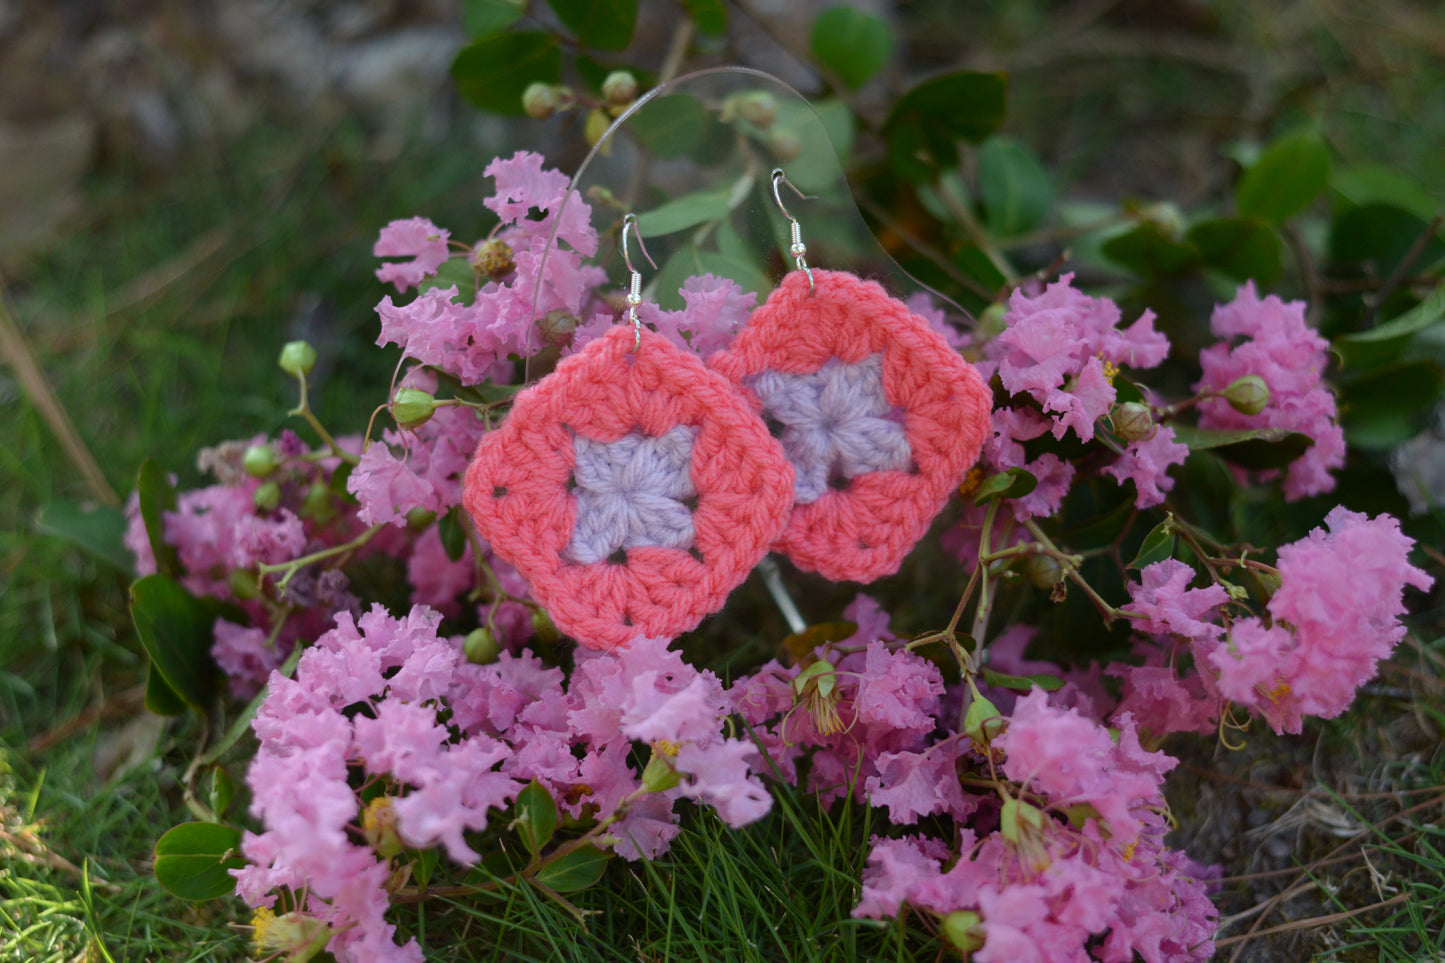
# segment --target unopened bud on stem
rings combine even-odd
[[[286,343],[283,347],[278,363],[282,370],[295,377],[303,377],[313,370],[317,361],[317,354],[314,348],[305,341],[298,340]]]
[[[636,98],[638,91],[638,82],[630,72],[620,69],[609,74],[604,81],[601,88],[602,95],[610,103],[616,105],[628,104]]]
[[[477,244],[471,253],[470,265],[477,274],[497,279],[511,273],[515,269],[514,251],[509,245],[499,239],[490,239]]]
[[[522,96],[523,111],[531,118],[541,120],[549,119],[558,109],[562,101],[557,88],[553,85],[535,81],[525,89]]]
[[[1252,415],[1260,413],[1269,404],[1270,398],[1269,387],[1262,377],[1255,375],[1245,375],[1232,382],[1224,391],[1224,397],[1235,410],[1243,414]]]
[[[1117,406],[1110,415],[1115,434],[1126,443],[1147,439],[1155,432],[1155,426],[1149,405],[1136,402],[1127,402]]]
[[[260,478],[272,474],[279,466],[280,462],[274,450],[269,445],[253,445],[247,448],[243,456],[242,466],[244,471],[249,475]]]
[[[422,390],[403,386],[397,390],[391,410],[394,418],[400,427],[409,429],[418,427],[430,419],[438,404],[434,396]]]

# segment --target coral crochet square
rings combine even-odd
[[[595,650],[625,648],[638,637],[671,637],[691,629],[723,603],[781,533],[793,501],[794,472],[777,440],[727,380],[650,330],[643,330],[635,351],[633,329],[619,326],[560,364],[555,372],[518,396],[506,421],[482,439],[467,473],[463,501],[480,534],[529,581],[534,595],[562,631]]]
[[[813,269],[814,291],[804,271],[791,272],[750,319],[729,348],[712,356],[708,364],[735,383],[781,439],[797,476],[795,505],[777,545],[799,566],[836,580],[869,581],[896,571],[978,456],[989,425],[991,395],[975,370],[921,319],[877,285],[848,273]]]

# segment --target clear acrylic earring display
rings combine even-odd
[[[746,68],[717,68],[682,76],[649,92],[616,120],[578,168],[558,224],[568,221],[567,204],[586,203],[600,238],[596,262],[616,284],[617,298],[596,306],[594,315],[576,319],[585,340],[600,333],[605,313],[620,321],[627,313],[622,298],[628,278],[616,245],[624,214],[636,212],[637,230],[660,269],[644,280],[644,321],[659,328],[682,322],[669,314],[697,304],[723,303],[718,283],[688,282],[706,275],[736,284],[738,294],[759,306],[794,263],[789,254],[789,223],[774,201],[771,172],[779,167],[804,198],[783,187],[783,198],[806,234],[809,264],[872,278],[912,307],[947,311],[952,325],[964,321],[968,313],[909,276],[879,244],[850,193],[840,158],[851,152],[854,132],[852,112],[836,101],[817,110],[796,90],[769,74]],[[689,332],[700,339],[692,346],[705,356],[723,345],[723,331]],[[739,318],[738,302],[728,302],[731,320]]]

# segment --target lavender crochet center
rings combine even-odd
[[[656,546],[686,549],[693,547],[695,534],[691,506],[686,502],[697,495],[691,476],[691,457],[697,433],[696,427],[676,426],[660,436],[653,437],[635,433],[609,443],[574,435],[574,493],[577,509],[573,531],[562,557],[575,564],[589,564],[609,559],[623,561],[617,554],[633,547]]]
[[[780,438],[786,456],[795,468],[795,502],[801,505],[815,502],[830,488],[846,488],[849,480],[865,473],[883,470],[908,470],[914,462],[902,423],[902,411],[887,402],[882,381],[882,354],[874,354],[852,365],[833,358],[812,374],[799,375],[768,369],[747,380],[763,403],[764,417],[783,426]]]

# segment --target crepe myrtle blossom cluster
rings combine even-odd
[[[261,832],[245,834],[241,848],[250,865],[234,871],[238,895],[260,910],[258,943],[280,932],[303,935],[344,963],[423,960],[415,939],[398,944],[395,928],[385,917],[392,899],[411,886],[410,866],[418,849],[439,847],[454,864],[473,867],[480,858],[475,847],[520,792],[534,781],[547,791],[562,814],[592,827],[585,838],[628,859],[658,856],[678,830],[675,803],[687,798],[709,806],[735,828],[767,813],[772,800],[749,768],[758,751],[750,741],[722,736],[721,726],[733,703],[716,675],[690,667],[661,640],[642,639],[618,654],[581,651],[569,679],[531,654],[503,654],[486,666],[467,661],[461,639],[438,636],[440,614],[419,605],[399,619],[375,605],[358,619],[346,611],[301,657],[293,679],[274,673],[253,725],[260,746],[246,777]],[[634,746],[650,747],[653,761],[643,769],[634,760]],[[273,930],[281,897],[288,929]]]
[[[1169,557],[1126,575],[1128,598],[1102,599],[1045,525],[1092,474],[1132,508],[1162,515],[1187,454],[1185,430],[1287,429],[1313,442],[1279,477],[1287,499],[1329,491],[1344,445],[1323,373],[1325,343],[1304,325],[1303,307],[1245,287],[1212,318],[1218,343],[1202,351],[1193,397],[1169,403],[1144,383],[1171,351],[1148,310],[1130,322],[1115,302],[1078,291],[1071,276],[1021,287],[971,334],[957,329],[922,295],[908,303],[995,385],[993,431],[964,492],[1012,469],[1032,477],[1029,490],[965,503],[944,544],[962,561],[960,615],[976,600],[972,636],[948,630],[910,641],[892,635],[889,614],[865,595],[844,610],[853,634],[802,652],[793,647],[729,685],[687,664],[665,639],[640,638],[616,653],[562,647],[516,571],[494,557],[459,512],[462,477],[477,443],[497,422],[529,360],[574,353],[623,317],[626,303],[591,259],[601,247],[591,207],[534,153],[492,161],[496,229],[473,244],[420,217],[389,223],[378,238],[381,344],[402,352],[386,408],[394,425],[334,440],[306,408],[306,364],[282,367],[301,378],[303,414],[325,443],[313,450],[292,433],[224,444],[201,455],[215,484],[181,493],[150,532],[135,498],[126,537],[142,575],[163,570],[193,594],[236,604],[215,625],[213,655],[241,697],[267,688],[253,725],[260,746],[247,772],[255,831],[244,835],[236,891],[255,909],[258,946],[300,960],[325,950],[342,963],[422,960],[420,945],[396,928],[395,904],[423,898],[422,866],[456,868],[452,883],[490,854],[524,851],[509,840],[520,793],[545,791],[562,818],[562,842],[532,850],[528,870],[583,844],[631,860],[661,856],[679,831],[682,799],[740,828],[769,813],[771,779],[815,793],[823,804],[869,805],[887,820],[871,843],[854,916],[879,919],[905,914],[977,962],[1207,960],[1216,914],[1206,894],[1213,873],[1167,845],[1163,783],[1175,760],[1155,750],[1169,732],[1212,733],[1249,712],[1283,733],[1343,711],[1401,638],[1404,587],[1429,588],[1396,521],[1336,508],[1310,536],[1280,548],[1273,566],[1189,529],[1192,564]],[[1108,618],[1127,618],[1136,634],[1127,660],[1067,669],[1029,656],[1033,628],[990,620],[1016,560],[1043,561],[1040,588],[1078,585]],[[731,280],[703,274],[683,284],[681,311],[641,304],[641,322],[703,358],[726,346],[758,301]],[[1062,684],[1048,693],[996,675],[1054,674]],[[359,598],[404,575],[407,597]]]
[[[1068,274],[1046,285],[1031,284],[1013,291],[994,334],[969,347],[982,374],[996,378],[998,401],[979,464],[979,477],[1016,469],[1028,472],[1037,483],[1031,492],[1008,502],[1012,519],[1002,520],[996,550],[1021,522],[1058,514],[1083,464],[1122,485],[1132,481],[1136,508],[1162,505],[1175,483],[1169,472],[1189,455],[1172,422],[1193,406],[1198,408],[1197,428],[1209,430],[1281,429],[1304,434],[1312,444],[1282,474],[1286,499],[1329,492],[1336,484],[1330,472],[1343,465],[1344,443],[1334,399],[1321,377],[1327,360],[1327,342],[1305,325],[1303,302],[1284,302],[1274,295],[1260,299],[1251,281],[1240,287],[1233,302],[1216,307],[1210,326],[1221,341],[1204,349],[1198,360],[1204,376],[1194,385],[1195,397],[1170,405],[1133,379],[1164,362],[1171,346],[1148,310],[1127,326],[1115,302],[1078,291]],[[962,528],[950,534],[948,544],[966,563],[976,556],[983,509],[966,504]],[[1067,434],[1093,446],[1101,457],[1066,460],[1040,442],[1047,435],[1061,441]],[[1261,481],[1279,476],[1278,471],[1261,473]]]
[[[1116,742],[1102,722],[1056,704],[1042,689],[1017,700],[1007,718],[971,683],[947,691],[937,665],[910,651],[887,631],[888,618],[871,599],[861,596],[845,614],[859,626],[852,638],[820,647],[793,667],[770,663],[733,686],[738,713],[748,722],[782,778],[832,799],[844,794],[887,811],[891,824],[908,828],[926,817],[947,819],[957,829],[948,840],[920,834],[873,837],[855,917],[892,918],[906,907],[919,914],[951,944],[980,961],[1090,959],[1086,948],[1097,942],[1105,960],[1130,960],[1136,951],[1148,961],[1208,959],[1215,912],[1205,892],[1209,872],[1164,845],[1162,782],[1175,760],[1141,748],[1131,719],[1116,722],[1122,733]]]
[[[402,561],[412,602],[432,606],[452,618],[463,617],[470,601],[472,619],[490,628],[499,644],[515,647],[533,635],[536,627],[524,580],[480,543],[480,564],[469,541],[455,560],[444,549],[436,525],[378,527],[336,484],[337,473],[360,447],[360,438],[343,437],[336,442],[341,455],[312,450],[288,429],[274,439],[259,436],[202,450],[197,466],[216,480],[214,484],[177,493],[175,508],[161,513],[160,536],[167,550],[174,553],[177,579],[190,594],[234,604],[230,613],[215,620],[212,656],[227,676],[233,695],[253,696],[298,642],[318,637],[339,613],[360,614],[363,604],[353,590],[349,570],[382,559]],[[134,556],[137,574],[144,577],[160,570],[136,493],[128,503],[124,543]],[[439,443],[432,464],[440,463],[448,449]],[[310,557],[316,564],[297,564]]]
[[[1196,570],[1174,558],[1145,567],[1141,582],[1130,585],[1132,607],[1144,616],[1134,625],[1143,635],[1137,646],[1143,665],[1111,667],[1110,673],[1121,677],[1125,687],[1119,709],[1156,735],[1177,731],[1212,732],[1229,701],[1263,717],[1276,733],[1300,733],[1304,716],[1331,718],[1343,712],[1404,635],[1404,587],[1428,590],[1434,580],[1407,560],[1414,541],[1401,533],[1398,521],[1386,514],[1373,518],[1337,506],[1306,538],[1279,547],[1276,566],[1254,566],[1276,584],[1262,615],[1240,615],[1230,593],[1218,582],[1196,587]]]

